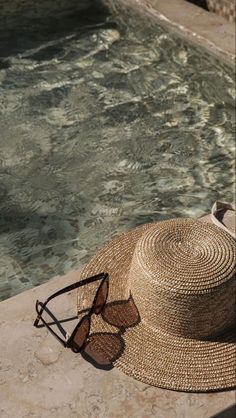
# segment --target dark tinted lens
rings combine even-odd
[[[112,325],[113,325],[119,328],[127,328],[135,325],[140,321],[139,313],[135,304],[131,296],[128,300],[113,302],[108,303],[105,307],[102,315],[105,321]]]
[[[81,320],[81,321],[79,325],[73,338],[73,347],[74,351],[79,351],[83,346],[84,345],[89,334],[90,328],[90,317],[86,316]]]
[[[112,365],[112,362],[116,360],[122,353],[124,347],[124,343],[122,339],[119,335],[115,334],[105,333],[92,334],[89,338],[89,340],[84,350],[85,354],[87,354],[93,362],[100,366],[107,366]]]
[[[108,294],[108,290],[109,286],[108,278],[106,278],[102,283],[100,287],[99,288],[94,301],[94,305],[95,313],[98,314],[101,312],[106,302]]]

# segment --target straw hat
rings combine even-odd
[[[127,374],[148,384],[168,389],[188,391],[212,391],[236,386],[235,353],[235,240],[228,232],[204,219],[198,220],[181,218],[145,224],[114,238],[102,248],[97,253],[82,271],[82,278],[104,271],[110,274],[109,301],[127,301],[131,294],[141,321],[135,326],[127,329],[122,336],[124,343],[123,351],[113,364]],[[94,333],[110,333],[118,331],[100,316],[92,319]],[[78,310],[92,302],[95,290],[86,286],[78,292]],[[110,348],[100,347],[103,352]]]

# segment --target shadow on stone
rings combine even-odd
[[[235,418],[236,414],[236,405],[232,405],[232,406],[222,411],[217,414],[210,417],[211,418]]]

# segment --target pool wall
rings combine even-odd
[[[18,17],[27,16],[34,17],[51,15],[53,11],[53,13],[61,13],[65,12],[69,9],[74,8],[79,9],[83,9],[88,7],[88,5],[92,3],[92,0],[40,0],[40,2],[29,0],[16,0],[10,1],[4,0],[0,0],[0,18]]]

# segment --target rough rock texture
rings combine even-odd
[[[81,356],[63,348],[44,328],[38,330],[31,325],[35,317],[34,305],[36,299],[43,300],[51,293],[65,285],[75,282],[79,272],[72,272],[66,276],[55,279],[39,287],[33,289],[0,303],[0,330],[1,334],[0,345],[0,418],[24,418],[28,417],[39,418],[83,418],[87,417],[96,418],[146,418],[150,417],[167,418],[197,418],[201,417],[210,418],[229,408],[233,417],[233,405],[235,397],[235,391],[206,394],[189,394],[160,389],[146,385],[127,376],[115,369],[108,372],[96,369],[84,360]],[[64,317],[75,314],[76,306],[76,292],[71,293],[61,297],[53,304],[53,311],[61,313]]]

